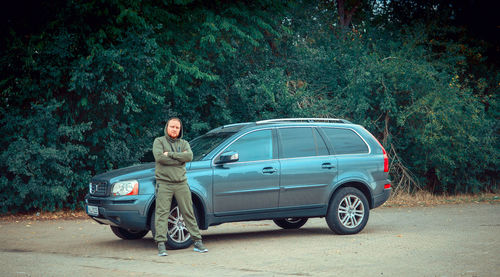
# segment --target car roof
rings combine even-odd
[[[319,125],[324,126],[333,125],[337,126],[345,124],[348,125],[355,125],[349,121],[344,119],[332,118],[278,118],[276,119],[270,119],[253,122],[238,123],[225,125],[211,130],[209,133],[220,132],[237,132],[241,130],[259,126],[286,126],[291,125],[296,126],[299,124],[303,126],[317,126]]]

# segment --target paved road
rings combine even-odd
[[[150,233],[143,240],[125,241],[114,236],[108,226],[99,225],[90,220],[0,222],[0,276],[230,276],[454,276],[500,276],[500,204],[463,204],[413,208],[379,208],[372,211],[367,227],[359,234],[351,236],[334,235],[328,228],[324,219],[312,219],[300,230],[282,230],[271,221],[265,221],[223,224],[202,232],[209,252],[204,254],[196,253],[189,249],[169,251],[169,257],[157,257],[155,245]]]

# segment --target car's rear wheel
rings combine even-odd
[[[168,223],[167,242],[166,244],[169,249],[181,249],[189,247],[193,242],[190,234],[184,222],[183,217],[177,204],[178,203],[172,202],[171,208],[168,219]],[[156,232],[155,225],[155,212],[153,209],[151,217],[151,229],[154,238]],[[195,216],[198,220],[196,209],[194,209]]]
[[[350,187],[346,187],[339,190],[332,199],[329,206],[326,218],[327,223],[331,230],[338,234],[346,235],[351,234],[355,234],[364,229],[369,217],[369,209],[368,202],[364,194],[356,188]]]
[[[292,217],[288,218],[276,219],[273,220],[275,224],[284,229],[297,229],[303,226],[308,220],[308,218],[293,218]]]
[[[150,230],[139,230],[139,231],[121,228],[121,227],[114,226],[110,226],[111,229],[114,234],[120,238],[128,240],[140,239],[144,237],[149,231]]]

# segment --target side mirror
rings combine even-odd
[[[222,164],[231,162],[235,162],[239,160],[239,155],[237,152],[233,151],[227,151],[229,152],[222,153],[219,158],[215,163],[218,164]]]

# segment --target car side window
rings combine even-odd
[[[317,145],[317,151],[319,156],[329,155],[329,152],[324,140],[323,139],[319,133],[318,129],[316,128],[313,129],[316,131],[314,131],[316,143]]]
[[[272,159],[273,150],[272,139],[272,130],[261,130],[259,131],[252,132],[243,136],[238,139],[227,148],[226,151],[234,151],[238,152],[239,158],[239,162],[255,161],[262,160],[267,160]]]
[[[359,135],[353,131],[349,129],[339,128],[323,128],[323,130],[331,142],[333,146],[334,150],[336,154],[357,154],[368,153],[369,151],[368,147],[365,142],[361,139]]]
[[[316,131],[312,128],[305,128],[296,127],[292,128],[279,128],[279,134],[281,147],[280,152],[280,158],[285,158],[306,157],[320,155],[328,155],[328,151],[325,144],[320,136],[315,134]]]

